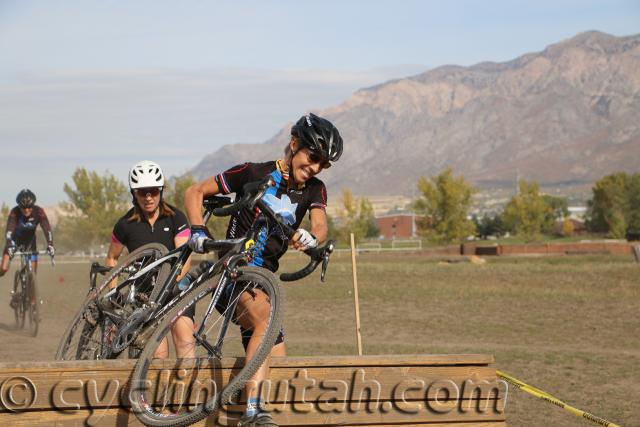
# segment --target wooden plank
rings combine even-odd
[[[439,355],[393,355],[355,356],[336,356],[278,357],[271,358],[270,367],[276,367],[287,366],[291,367],[300,366],[304,367],[327,366],[418,366],[424,365],[429,366],[485,365],[495,363],[493,355],[468,354]],[[66,371],[107,370],[132,370],[137,360],[127,359],[121,360],[87,361],[18,362],[0,363],[0,374],[15,372],[25,373],[29,372],[46,371],[57,369]],[[230,368],[242,363],[243,358],[224,358],[221,362],[222,368]],[[175,360],[155,360],[154,365],[159,364],[163,366],[175,364]]]
[[[474,422],[481,421],[493,422],[505,420],[504,414],[499,414],[489,408],[485,412],[469,411],[462,411],[458,402],[446,402],[440,403],[436,406],[420,406],[416,401],[399,409],[390,402],[381,402],[377,408],[368,408],[362,405],[359,409],[347,407],[343,408],[340,404],[328,404],[321,408],[310,406],[306,408],[302,406],[271,411],[274,421],[279,425],[293,426],[338,425],[351,424],[364,425],[387,424],[399,424],[408,422],[425,424],[434,423]],[[221,426],[235,426],[244,407],[231,408],[230,412],[222,412],[217,421]],[[267,404],[267,409],[271,408]]]
[[[63,414],[46,411],[38,411],[21,414],[0,415],[0,421],[15,427],[48,426],[75,427],[84,427],[88,425],[98,427],[138,427],[143,426],[132,413],[125,409],[111,409],[92,411],[86,410]],[[506,427],[506,421],[500,420],[472,421],[468,422],[462,421],[440,422],[412,420],[410,424],[404,423],[400,424],[391,422],[375,423],[380,418],[364,418],[360,421],[352,420],[350,415],[346,415],[341,419],[337,417],[331,419],[319,417],[307,417],[301,416],[296,420],[292,421],[298,424],[287,424],[288,418],[275,415],[274,419],[281,427],[307,425],[317,425],[366,426],[387,427],[401,425],[405,427],[427,426],[432,427]],[[220,425],[237,425],[235,421],[224,424],[227,420],[214,417],[210,417],[192,425],[200,427],[210,427]]]
[[[397,399],[414,400],[424,399],[429,390],[451,386],[463,393],[467,381],[478,383],[483,381],[490,386],[497,386],[495,370],[489,367],[462,366],[454,367],[411,366],[407,367],[371,367],[287,368],[272,368],[268,384],[264,385],[265,397],[274,402],[299,400],[303,392],[306,399],[314,401],[332,392],[334,396],[340,395],[338,400],[348,400],[354,396],[369,395],[369,390],[385,399],[397,395]],[[29,380],[32,388],[38,391],[30,409],[42,409],[51,407],[64,408],[77,406],[99,408],[112,405],[118,401],[121,406],[128,406],[125,389],[131,372],[125,370],[101,372],[102,371],[39,372],[19,377],[0,376],[0,383],[7,381],[17,383],[16,379]],[[151,390],[164,389],[171,393],[179,387],[187,389],[207,389],[211,392],[222,389],[220,385],[228,382],[232,369],[224,369],[217,373],[215,387],[211,381],[211,371],[201,370],[196,373],[184,372],[177,378],[174,370],[156,368],[152,374]],[[15,401],[25,401],[30,390],[17,387],[15,393]]]
[[[265,394],[266,407],[271,410],[277,423],[284,426],[323,425],[418,425],[475,426],[504,426],[504,390],[498,382],[492,366],[493,357],[481,355],[446,355],[404,356],[314,357],[275,358],[271,361],[270,388]],[[56,362],[0,364],[0,399],[0,419],[14,425],[140,425],[128,411],[127,386],[135,360],[117,360],[113,361]],[[157,390],[157,400],[165,392],[176,397],[170,400],[180,402],[180,393],[193,385],[206,387],[224,384],[242,363],[242,358],[224,360],[222,364],[206,363],[198,371],[182,370],[185,364],[179,364],[174,360],[155,360],[151,367],[152,386],[160,385]],[[240,411],[244,408],[241,404],[227,408],[220,414],[219,421],[226,425],[234,425],[232,411]],[[7,411],[6,399],[24,403],[29,409],[16,414]],[[479,395],[472,393],[477,384],[483,385]],[[214,425],[213,419],[207,425]]]

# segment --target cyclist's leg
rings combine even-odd
[[[172,329],[172,336],[176,351],[176,358],[191,358],[195,357],[195,353],[194,344],[195,340],[193,335],[194,331],[194,322],[193,317],[185,316],[180,316],[176,323]]]
[[[245,346],[247,360],[251,358],[260,344],[268,324],[270,308],[270,303],[266,294],[259,289],[254,289],[253,293],[244,292],[240,297],[236,311],[238,321],[241,325],[243,330],[243,343]],[[252,377],[245,385],[245,392],[247,401],[257,399],[259,390],[258,385],[269,377],[269,361],[271,356],[286,356],[283,332],[281,331],[276,342],[270,353],[270,355]]]
[[[160,359],[168,358],[169,354],[168,341],[166,337],[165,337],[159,345],[154,353],[154,358],[162,358]]]

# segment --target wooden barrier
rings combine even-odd
[[[504,406],[506,399],[506,384],[497,380],[492,355],[424,355],[420,356],[292,357],[271,359],[271,378],[261,389],[266,409],[272,412],[274,420],[281,426],[344,425],[471,427],[492,427],[505,426]],[[141,425],[129,410],[127,387],[134,363],[130,360],[106,361],[14,363],[0,364],[0,420],[11,426],[56,425],[84,425],[117,426]],[[241,363],[242,359],[230,359],[216,365],[214,381],[207,363],[196,373],[189,373],[174,360],[157,360],[152,366],[156,380],[152,390],[168,393],[177,401],[186,389],[210,392],[220,383],[224,384]],[[243,408],[241,398],[237,406],[226,407],[197,425],[234,425]]]
[[[576,242],[574,243],[546,243],[538,244],[534,243],[522,244],[495,244],[491,245],[475,243],[463,243],[460,250],[461,255],[476,255],[480,256],[495,255],[575,255],[600,254],[623,255],[633,255],[633,245],[628,243],[606,242]]]

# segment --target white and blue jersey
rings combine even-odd
[[[273,211],[281,216],[286,224],[294,229],[298,228],[304,217],[311,209],[326,209],[327,198],[325,184],[315,177],[310,178],[303,186],[290,186],[288,173],[284,171],[280,160],[263,163],[247,163],[235,166],[215,176],[219,188],[223,194],[236,193],[237,197],[242,197],[242,189],[245,184],[263,179],[271,174],[277,185],[268,189],[262,199]],[[286,251],[288,247],[287,237],[277,230],[270,229],[261,231],[256,242],[253,265],[262,266],[274,272],[279,268],[278,260]],[[257,217],[257,212],[248,209],[244,209],[231,217],[227,230],[227,238],[236,238],[245,235]]]

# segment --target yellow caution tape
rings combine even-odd
[[[497,376],[505,380],[519,389],[568,411],[579,417],[581,417],[605,427],[620,427],[618,424],[612,423],[594,415],[571,406],[565,403],[551,395],[541,390],[527,384],[505,373],[498,370],[497,372]]]

